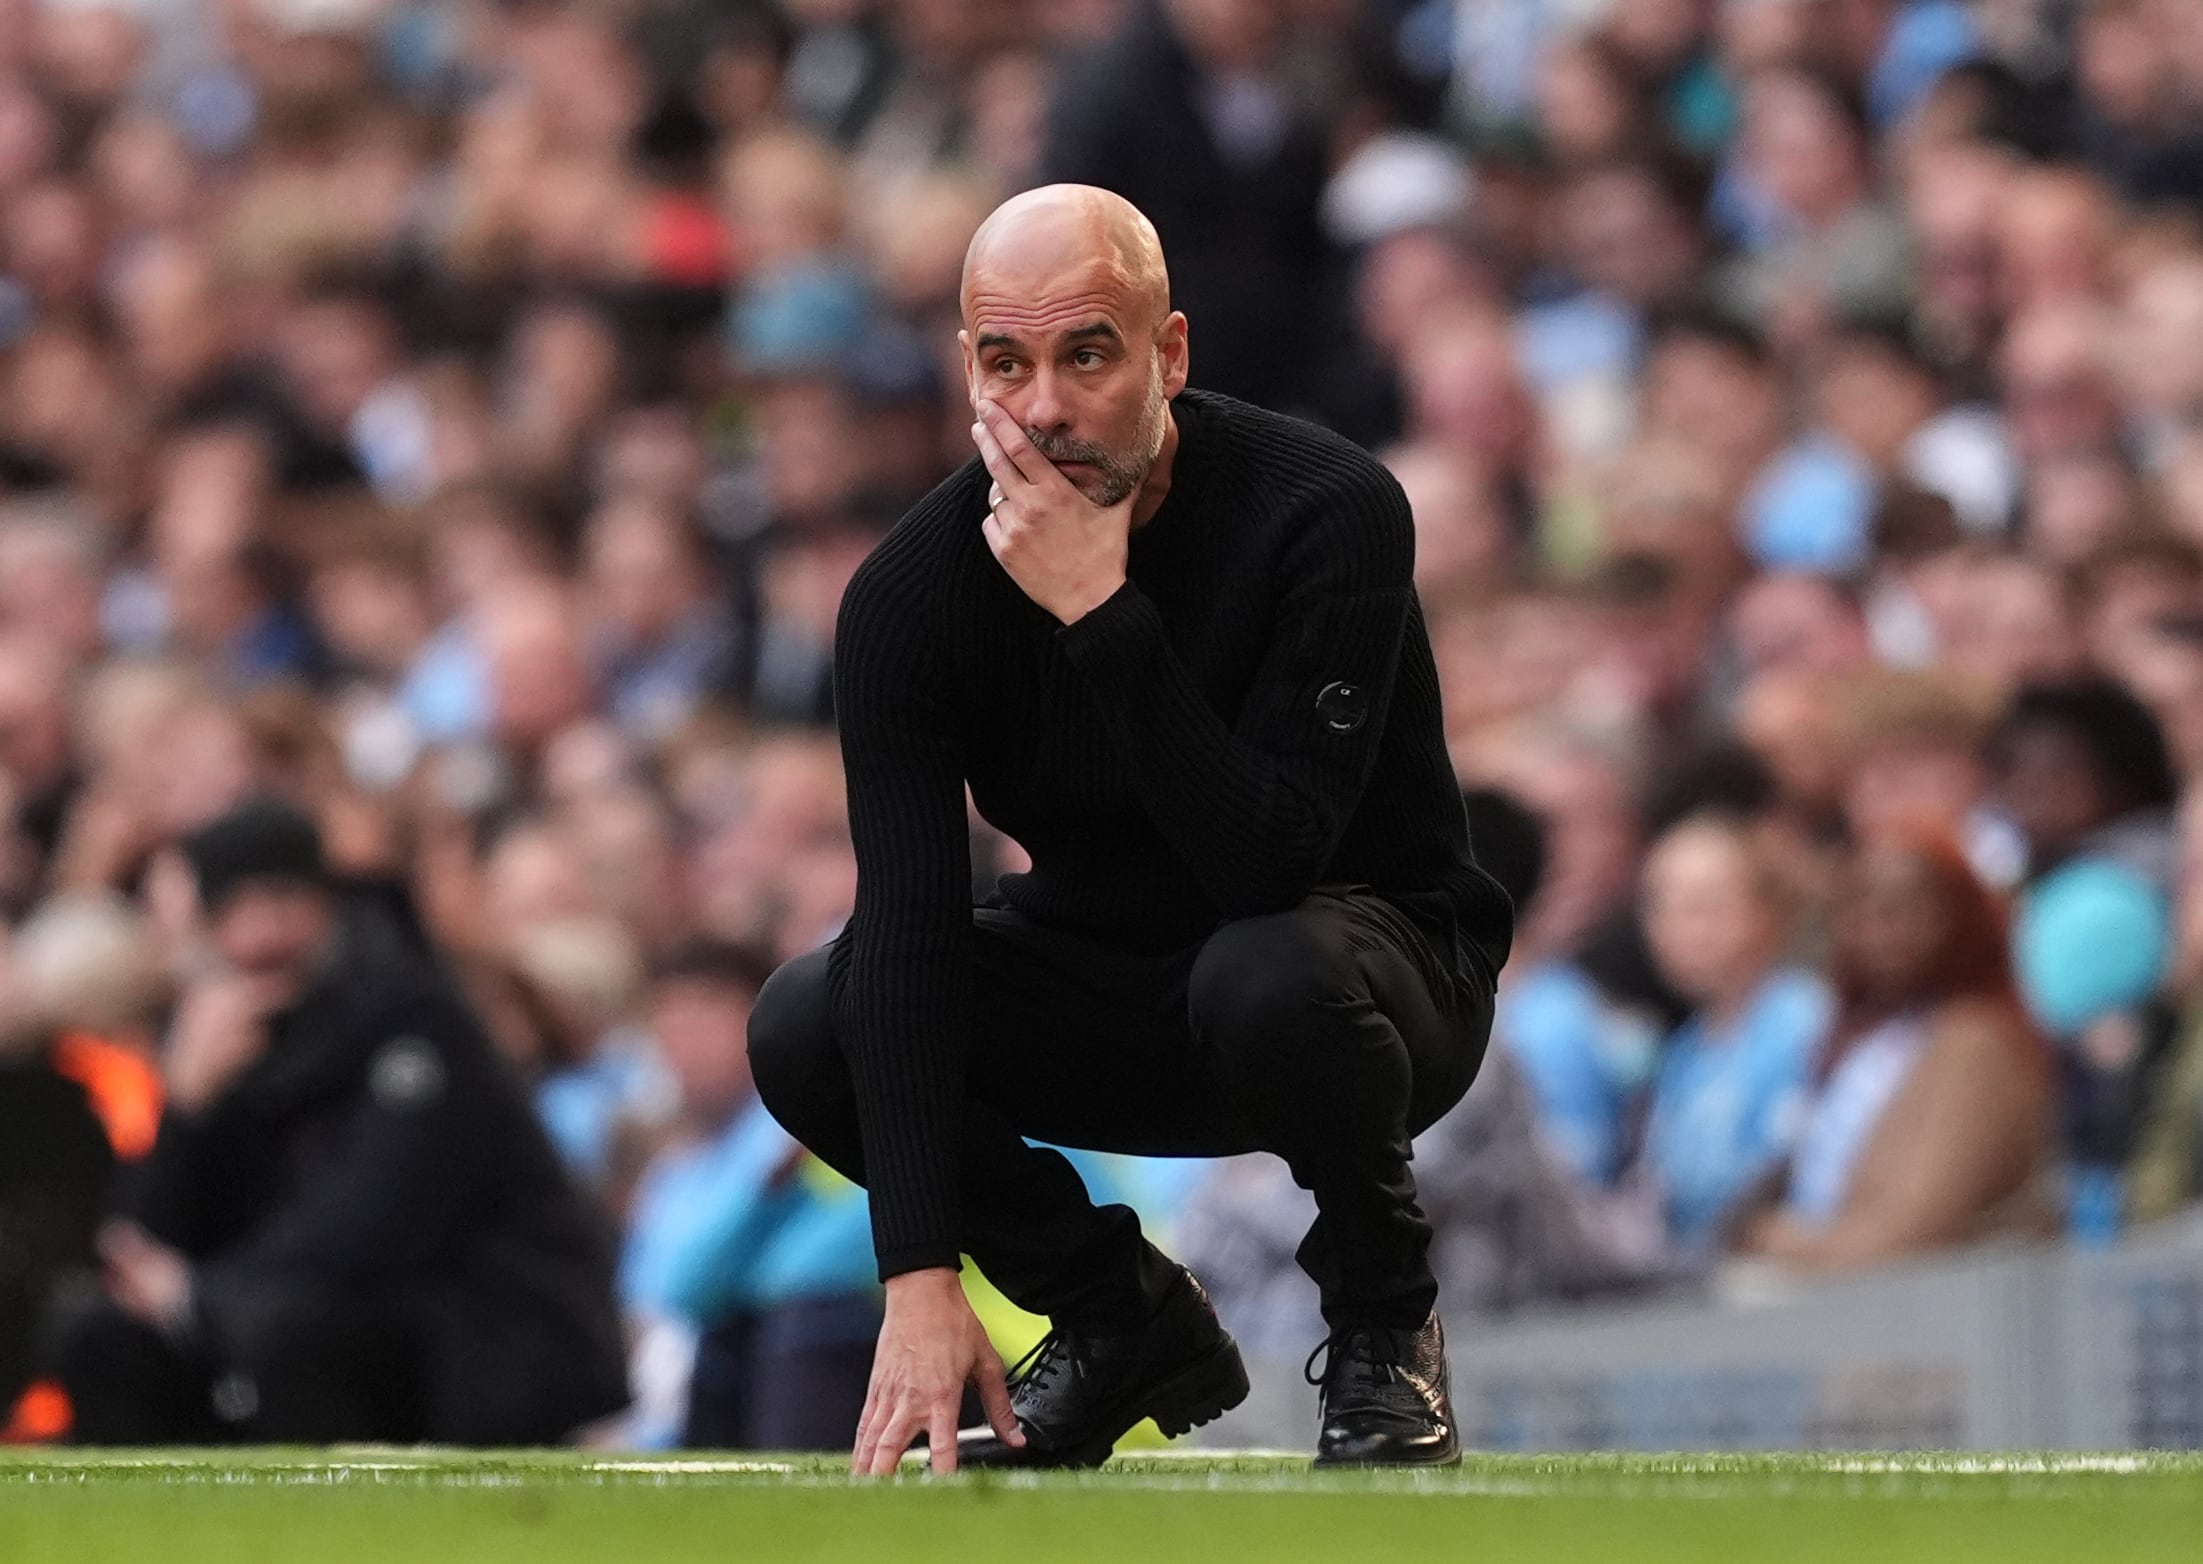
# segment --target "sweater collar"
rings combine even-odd
[[[1131,534],[1131,544],[1137,549],[1142,541],[1175,529],[1174,519],[1197,502],[1213,461],[1217,431],[1214,426],[1214,408],[1206,393],[1187,389],[1170,403],[1178,432],[1178,442],[1172,465],[1171,486],[1151,520]]]

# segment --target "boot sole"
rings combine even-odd
[[[1366,1458],[1352,1459],[1316,1457],[1311,1464],[1318,1470],[1393,1469],[1441,1469],[1461,1465],[1463,1453],[1457,1444],[1451,1451],[1434,1460]]]
[[[1119,1440],[1143,1419],[1152,1419],[1166,1438],[1176,1438],[1207,1424],[1239,1405],[1249,1393],[1250,1383],[1237,1345],[1228,1335],[1216,1348],[1142,1398],[1105,1437],[1098,1436],[1076,1450],[1072,1464],[1096,1468],[1108,1460]]]
[[[1020,1460],[1020,1452],[1002,1451],[1003,1459],[978,1461],[970,1464],[1027,1469],[1098,1468],[1110,1458],[1118,1441],[1142,1420],[1152,1419],[1167,1438],[1176,1438],[1211,1422],[1241,1404],[1249,1394],[1250,1384],[1237,1344],[1227,1335],[1218,1346],[1138,1399],[1085,1444],[1049,1453],[1045,1460]]]

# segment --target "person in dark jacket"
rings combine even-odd
[[[628,1400],[610,1240],[565,1176],[523,1093],[450,983],[371,904],[339,895],[312,822],[285,804],[253,799],[203,827],[183,844],[199,903],[205,969],[186,983],[162,1050],[168,1100],[155,1149],[126,1184],[122,1215],[101,1230],[106,1296],[67,1326],[61,1369],[81,1443],[423,1441],[470,1445],[559,1443]]]
[[[0,1051],[0,1423],[32,1375],[38,1325],[58,1276],[90,1259],[92,1237],[115,1159],[85,1088],[55,1065],[48,1040],[40,1037],[30,1048],[12,1044]]]
[[[1061,77],[1033,185],[1090,184],[1121,194],[1151,220],[1171,261],[1172,304],[1200,324],[1198,386],[1282,411],[1321,414],[1330,359],[1309,345],[1336,341],[1343,321],[1345,268],[1318,220],[1330,152],[1320,125],[1302,109],[1287,70],[1285,29],[1277,6],[1202,0],[1138,0],[1115,36]]]

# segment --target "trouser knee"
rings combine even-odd
[[[822,947],[786,962],[771,975],[756,999],[748,1024],[748,1057],[755,1089],[768,1110],[788,1132],[814,1150],[820,1149],[814,1137],[834,1140],[842,1119],[854,1110],[854,1089],[833,1028],[828,980],[829,948]]]

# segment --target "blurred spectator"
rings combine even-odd
[[[1764,323],[1784,343],[1800,343],[1843,318],[1886,317],[1903,311],[1909,243],[1901,223],[1878,199],[1864,108],[1851,88],[1833,74],[1786,63],[1755,74],[1744,85],[1740,175],[1757,213],[1744,237],[1747,253],[1722,281],[1731,306]]]
[[[1742,670],[1747,679],[1771,673],[1800,673],[1826,677],[1852,673],[1871,657],[1868,625],[1860,598],[1838,578],[1805,573],[1763,575],[1740,591],[1730,612],[1730,632]]]
[[[1122,29],[1102,48],[1064,73],[1034,181],[1096,184],[1124,195],[1154,222],[1171,265],[1173,303],[1202,325],[1193,383],[1281,408],[1306,410],[1317,393],[1340,310],[1338,263],[1317,218],[1328,156],[1319,100],[1295,88],[1292,33],[1282,9],[1256,0],[1132,0]]]
[[[1849,837],[1863,846],[1902,841],[1923,830],[1933,830],[1956,842],[1974,873],[1996,889],[2009,891],[2026,869],[2026,841],[1991,797],[1992,775],[1982,750],[1997,716],[1996,689],[1937,671],[1881,671],[1858,676],[1841,690],[1835,717],[1847,780],[1842,801]]]
[[[2144,706],[2116,684],[2100,679],[2030,687],[2016,696],[1995,737],[2000,792],[2028,847],[2028,873],[2014,916],[2015,962],[2020,989],[2035,1022],[2058,1044],[2063,1075],[2066,1150],[2074,1170],[2070,1218],[2077,1232],[2099,1239],[2117,1228],[2120,1177],[2137,1135],[2138,1088],[2149,1079],[2168,1027],[2159,996],[2173,956],[2173,901],[2177,847],[2171,812],[2178,789],[2159,725]]]
[[[1687,1253],[1717,1250],[1758,1184],[1792,1152],[1812,1058],[1831,1024],[1832,998],[1825,984],[1808,970],[1787,964],[1793,893],[1739,823],[1700,816],[1677,825],[1653,847],[1645,871],[1645,930],[1665,978],[1695,1006],[1690,1018],[1665,1044],[1652,1090],[1643,1148],[1647,1172],[1662,1195],[1672,1241]]]
[[[164,997],[157,952],[147,925],[119,896],[56,896],[26,919],[9,949],[0,1030],[0,1222],[10,1236],[0,1255],[0,1430],[0,1438],[42,1439],[67,1432],[72,1414],[65,1392],[49,1381],[24,1389],[31,1373],[44,1368],[44,1321],[58,1295],[93,1258],[93,1239],[115,1166],[141,1160],[153,1146],[162,1107],[161,1081],[148,1057],[146,1028]]]
[[[2203,795],[2191,790],[2184,798],[2179,814],[2181,898],[2177,911],[2179,946],[2169,994],[2178,1008],[2177,1035],[2155,1069],[2123,1192],[2127,1213],[2136,1221],[2157,1221],[2178,1213],[2203,1195],[2203,1024],[2196,997],[2203,974]]]
[[[71,1322],[61,1364],[83,1441],[146,1444],[240,1436],[276,1442],[427,1438],[464,1443],[553,1442],[625,1401],[607,1251],[529,1112],[466,1010],[364,909],[338,899],[315,825],[287,806],[255,800],[215,819],[185,842],[205,960],[184,988],[163,1054],[168,1105],[126,1211],[100,1234],[106,1297]]]
[[[2166,7],[2151,0],[2102,0],[2083,9],[2076,20],[2075,57],[2078,90],[2073,135],[2078,149],[2128,196],[2142,200],[2203,197],[2197,159],[2203,145],[2182,83],[2178,53],[2167,49],[2161,31]]]
[[[679,725],[723,682],[732,639],[700,538],[675,516],[634,502],[607,507],[590,521],[584,539],[584,580],[596,622],[594,658],[615,717],[644,733],[661,735]]]
[[[1412,445],[1395,448],[1386,461],[1408,497],[1416,528],[1415,586],[1427,614],[1439,615],[1489,596],[1508,582],[1517,539],[1481,466],[1472,457],[1456,449],[1433,445]]]
[[[1848,1270],[2008,1231],[2042,1235],[2056,1220],[2045,1178],[2054,1158],[2052,1062],[2019,1006],[2003,918],[1993,898],[1945,839],[1887,839],[1860,852],[1836,901],[1832,974],[1839,1014],[1814,1067],[1814,1081],[1778,1205],[1744,1230],[1741,1248],[1801,1270]]]
[[[536,1086],[536,1109],[575,1178],[603,1194],[615,1212],[625,1207],[618,1194],[631,1180],[621,1162],[622,1149],[668,1116],[674,1087],[655,1051],[631,1020],[643,983],[642,960],[631,938],[618,923],[598,915],[534,919],[517,926],[511,946],[512,968],[533,1001],[549,1066]]]
[[[1583,735],[1557,732],[1530,741],[1497,781],[1537,817],[1543,847],[1539,894],[1523,908],[1515,954],[1500,992],[1494,1040],[1521,1065],[1546,1140],[1570,1172],[1591,1186],[1606,1186],[1619,1177],[1634,1145],[1636,1104],[1656,1062],[1657,1043],[1682,1016],[1642,952],[1635,921],[1622,911],[1630,895],[1640,831],[1627,777],[1611,754]]]
[[[673,1324],[696,1336],[677,1442],[691,1447],[775,1450],[846,1448],[854,1438],[868,1383],[880,1309],[865,1196],[796,1146],[758,1103],[749,1078],[746,1037],[749,1008],[772,965],[737,946],[706,940],[686,945],[665,959],[651,982],[650,1029],[678,1088],[679,1104],[674,1140],[651,1161],[636,1197],[623,1264],[622,1294],[629,1312],[653,1327]]]

